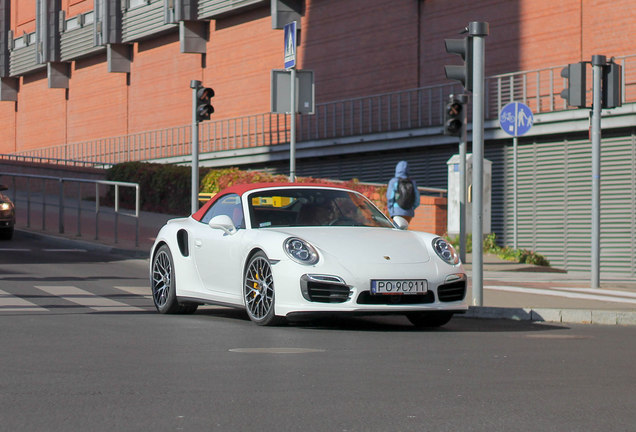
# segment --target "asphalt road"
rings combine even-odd
[[[14,242],[0,242],[0,430],[15,431],[180,431],[426,431],[565,431],[636,431],[633,390],[636,385],[636,326],[554,325],[525,322],[456,318],[441,330],[417,331],[403,317],[329,318],[297,320],[284,327],[264,328],[253,325],[241,310],[207,307],[190,316],[165,316],[155,313],[147,288],[147,263],[106,254],[57,247],[54,243],[17,236]]]

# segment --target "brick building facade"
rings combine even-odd
[[[59,6],[57,17],[64,34],[77,26],[97,26],[97,9],[103,4],[119,5],[124,14],[155,4],[165,9],[168,3],[161,0],[30,0],[0,0],[1,21],[11,32],[2,32],[5,62],[0,74],[4,84],[18,84],[15,100],[3,96],[0,104],[0,153],[8,153],[189,124],[191,116],[190,80],[196,79],[215,89],[215,119],[228,118],[268,112],[270,100],[270,69],[282,68],[282,31],[272,28],[272,6],[277,0],[250,1],[199,17],[206,31],[204,54],[181,52],[178,23],[165,24],[154,34],[123,40],[129,51],[130,69],[128,73],[108,72],[106,44],[95,46],[75,58],[53,59],[64,68],[67,81],[65,88],[50,88],[46,61],[16,73],[14,64],[21,49],[33,43],[38,5]],[[593,54],[616,56],[636,53],[633,35],[636,30],[636,18],[632,0],[517,0],[457,1],[371,0],[306,0],[301,3],[299,68],[314,70],[316,79],[316,102],[326,102],[418,87],[445,82],[443,64],[457,61],[444,51],[443,38],[455,37],[468,21],[486,21],[491,24],[486,46],[486,75],[540,68],[590,59]],[[227,1],[206,1],[221,8]],[[199,3],[199,16],[204,2]]]

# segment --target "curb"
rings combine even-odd
[[[470,306],[467,312],[461,316],[468,318],[497,319],[506,319],[522,321],[545,322],[576,324],[622,325],[626,326],[631,325],[636,325],[636,311],[591,310],[583,309],[530,308],[517,308]]]

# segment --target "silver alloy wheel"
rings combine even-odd
[[[258,255],[251,260],[245,275],[244,290],[245,302],[248,314],[255,321],[265,320],[273,313],[274,301],[274,284],[270,264],[266,257]]]
[[[162,249],[157,253],[153,264],[152,283],[152,292],[155,305],[159,308],[163,308],[167,302],[171,284],[172,272],[171,260],[166,250]]]

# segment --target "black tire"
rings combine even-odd
[[[416,327],[421,328],[435,328],[440,327],[448,323],[451,319],[453,315],[453,312],[441,311],[435,311],[431,312],[419,312],[407,313],[406,316],[411,323]]]
[[[11,240],[13,236],[14,232],[14,227],[8,227],[10,228],[5,228],[0,230],[0,239],[5,240]]]
[[[195,312],[199,305],[195,303],[179,303],[176,294],[176,282],[173,258],[168,245],[163,245],[157,251],[153,259],[152,267],[151,284],[152,295],[154,304],[158,312],[164,314],[190,314]]]
[[[265,253],[259,251],[251,257],[246,268],[243,280],[243,291],[246,310],[250,320],[259,325],[264,326],[270,326],[277,325],[283,322],[284,318],[275,316],[275,301],[274,282],[270,263]]]

